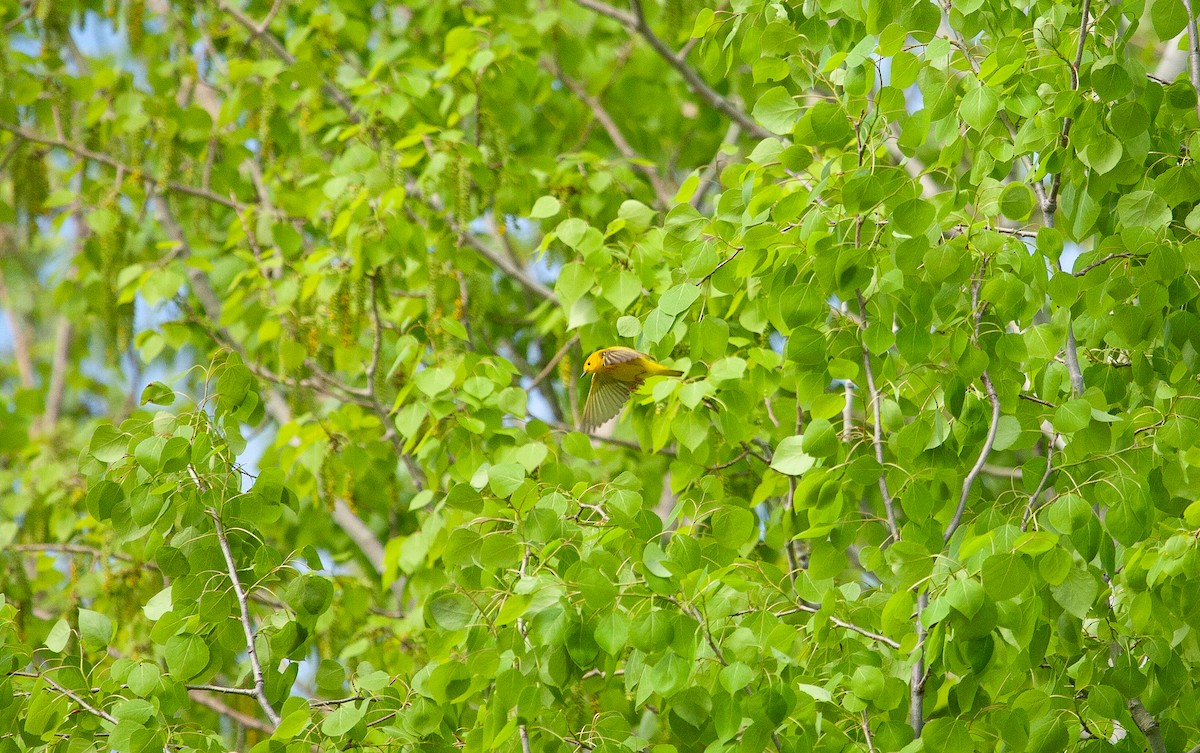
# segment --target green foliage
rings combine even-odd
[[[1187,750],[1199,742],[1197,566],[1200,312],[1197,89],[1184,71],[1184,3],[953,2],[568,2],[95,3],[0,0],[0,307],[6,312],[0,392],[0,751],[440,750],[759,751]],[[620,421],[594,437],[575,431],[585,354],[617,342],[639,348],[686,375],[648,380]]]

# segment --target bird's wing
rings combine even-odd
[[[644,354],[630,348],[619,346],[616,346],[604,349],[602,358],[604,366],[611,366],[632,361],[636,359],[645,357]]]
[[[593,374],[590,390],[584,407],[581,425],[583,431],[588,432],[607,422],[618,414],[632,393],[632,386],[601,372]]]

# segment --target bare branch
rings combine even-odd
[[[646,162],[629,143],[610,113],[606,110],[598,97],[594,97],[588,93],[586,86],[563,72],[559,66],[552,61],[546,60],[544,64],[574,95],[592,111],[594,117],[601,125],[617,150],[633,167],[645,175],[655,193],[658,206],[663,209],[669,209],[673,203],[674,195],[654,166]]]
[[[266,697],[264,674],[259,661],[255,645],[256,633],[250,618],[246,594],[242,587],[222,521],[218,512],[210,509],[209,512],[214,521],[215,531],[225,560],[235,596],[240,610],[240,620],[247,643],[247,652],[254,680],[254,694],[264,712],[274,725],[278,725],[281,719]]]
[[[1166,753],[1166,747],[1162,738],[1157,719],[1145,708],[1137,696],[1129,700],[1128,705],[1134,722],[1138,728],[1146,737],[1151,753]]]
[[[689,203],[698,210],[708,193],[719,185],[720,180],[719,176],[724,167],[725,159],[723,148],[726,144],[735,144],[741,132],[741,125],[736,121],[732,121],[725,135],[709,163],[704,169],[700,176],[699,183],[695,193]]]
[[[85,710],[95,716],[115,725],[119,722],[115,717],[103,710],[91,705],[80,696],[73,691],[64,687],[48,675],[44,673],[40,675],[40,679],[44,680],[51,688],[69,698]]]
[[[987,397],[992,406],[992,413],[990,426],[976,462],[963,481],[959,501],[951,521],[944,532],[944,542],[948,543],[955,532],[960,525],[972,487],[985,466],[995,441],[1001,412],[1000,401],[987,369],[985,367],[980,377],[985,389]],[[987,262],[985,258],[971,288],[971,302],[974,313],[974,324],[973,339],[978,337],[980,323],[984,309],[979,305],[979,295]]]
[[[713,108],[740,125],[742,129],[755,138],[762,139],[774,137],[772,133],[760,125],[746,112],[732,101],[711,88],[687,62],[679,58],[674,51],[651,30],[642,12],[640,0],[630,0],[632,13],[620,10],[598,0],[575,0],[579,5],[618,22],[631,33],[641,36],[659,56],[679,73],[693,92]]]
[[[870,353],[867,347],[862,345],[862,354],[867,385],[872,406],[873,420],[873,431],[872,442],[876,459],[882,468],[878,483],[885,508],[890,536],[892,542],[901,540],[894,507],[894,502],[887,485],[884,461],[881,416],[881,395],[876,385],[871,364]],[[866,319],[865,301],[860,291],[856,290],[861,317],[865,323]]]
[[[1194,8],[1194,0],[1183,0],[1188,19],[1186,27],[1188,42],[1188,70],[1191,83],[1195,91],[1200,95],[1200,35],[1197,28],[1197,20]],[[1198,98],[1196,105],[1197,113],[1200,117],[1200,98]]]
[[[17,312],[14,308],[8,289],[2,267],[0,267],[0,308],[3,308],[8,322],[18,374],[21,386],[26,389],[34,388],[34,371],[29,338],[24,323],[18,316]]]
[[[884,635],[869,630],[834,616],[829,616],[830,622],[839,627],[875,640],[897,650],[901,647],[900,643]],[[821,611],[819,606],[802,601],[795,609],[787,610],[776,614],[777,617],[784,616],[798,612],[817,614]]]
[[[529,272],[520,267],[505,255],[489,247],[466,228],[462,228],[452,219],[444,214],[436,203],[424,197],[414,185],[408,188],[409,195],[422,201],[440,214],[442,219],[455,236],[527,290],[545,300],[557,305],[560,303],[552,290],[532,277]],[[424,224],[421,219],[408,207],[408,214],[413,221]]]
[[[530,753],[530,744],[526,725],[522,724],[518,726],[518,728],[522,751],[522,753]]]
[[[538,385],[550,374],[560,361],[574,345],[579,342],[579,335],[577,334],[567,340],[534,378],[530,385],[530,389]]]
[[[1046,456],[1047,466],[1036,488],[1030,496],[1024,512],[1020,528],[1023,533],[1027,530],[1029,522],[1037,511],[1037,501],[1045,488],[1053,469],[1053,453],[1060,435],[1056,432],[1048,443]]]
[[[944,534],[944,542],[948,542],[961,523],[962,518],[973,484],[982,471],[988,457],[991,451],[996,437],[1001,411],[1000,401],[987,371],[985,369],[981,376],[988,398],[992,405],[992,418],[986,438],[976,462],[964,480],[957,508],[953,517]]]
[[[1117,259],[1122,259],[1133,258],[1135,255],[1131,253],[1124,252],[1120,253],[1112,253],[1098,260],[1087,265],[1081,269],[1071,274],[1076,277],[1082,277],[1093,269],[1103,265],[1110,261]]]
[[[248,206],[236,200],[221,196],[208,190],[169,180],[161,180],[145,173],[139,169],[124,163],[109,155],[91,150],[81,145],[45,136],[9,123],[0,121],[0,130],[7,131],[23,139],[63,150],[82,157],[134,175],[152,187],[159,186],[174,192],[185,194],[240,211]]]
[[[262,24],[255,23],[248,15],[223,0],[217,0],[217,7],[232,17],[251,34],[252,38],[262,39],[275,55],[289,65],[294,65],[297,61],[277,37],[268,32],[267,28],[274,15],[274,8]],[[357,123],[360,119],[354,108],[354,104],[344,91],[328,80],[323,78],[322,89],[326,95],[333,99],[346,114],[351,122]]]
[[[1068,371],[1074,395],[1078,396],[1084,392],[1085,384],[1078,358],[1078,347],[1073,328],[1073,322],[1069,322],[1065,352],[1065,361]]]
[[[928,631],[922,620],[924,611],[928,604],[928,598],[927,593],[923,592],[918,595],[915,622],[918,639],[914,652],[917,658],[911,669],[910,683],[909,721],[915,736],[920,737],[924,722],[923,711],[926,679],[925,674],[925,659],[924,648]]]
[[[233,708],[205,693],[198,690],[189,690],[189,698],[199,704],[206,707],[215,712],[230,719],[246,728],[254,729],[269,735],[275,730],[273,726],[261,720],[246,714]]]

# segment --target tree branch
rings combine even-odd
[[[1082,62],[1086,42],[1091,0],[1083,0],[1081,12],[1082,16],[1078,41],[1075,58],[1071,67],[1071,91],[1078,91],[1080,83],[1079,72]],[[1053,215],[1057,209],[1059,192],[1063,174],[1059,172],[1053,177],[1050,190],[1043,199],[1042,205],[1043,215],[1049,225],[1053,227]],[[1066,148],[1073,120],[1070,116],[1064,119],[1059,141],[1060,148]]]
[[[741,132],[741,125],[736,121],[732,121],[711,160],[701,173],[696,191],[689,202],[693,208],[699,209],[705,198],[710,191],[719,185],[720,179],[720,173],[724,166],[725,153],[721,150],[725,144],[735,144]]]
[[[677,56],[673,50],[650,29],[642,11],[640,0],[630,0],[631,12],[620,10],[598,0],[575,0],[579,5],[618,22],[629,32],[641,36],[659,56],[679,73],[692,91],[714,109],[736,122],[749,134],[758,139],[771,138],[775,135],[760,125],[747,113],[733,102],[710,87],[691,66]]]
[[[1131,253],[1124,252],[1120,253],[1112,253],[1098,260],[1087,265],[1078,271],[1071,273],[1076,277],[1081,277],[1085,275],[1093,269],[1103,265],[1112,260],[1126,258],[1133,258],[1135,255]]]
[[[244,727],[257,730],[268,735],[274,732],[274,727],[269,724],[235,709],[199,690],[189,689],[189,698],[199,704],[206,707],[215,712],[230,719]]]
[[[560,361],[574,345],[579,342],[579,335],[577,334],[567,340],[547,363],[539,373],[534,377],[529,389],[537,386],[550,374]]]
[[[881,416],[881,396],[875,382],[868,348],[863,344],[862,354],[867,385],[871,400],[873,416],[873,431],[872,442],[876,459],[882,468],[878,483],[885,508],[891,541],[895,542],[901,540],[894,507],[894,502],[887,485],[884,461]],[[860,291],[856,291],[862,322],[866,322],[865,302]]]
[[[259,661],[255,645],[256,631],[251,622],[246,595],[241,584],[223,524],[217,511],[210,508],[209,512],[214,521],[216,535],[226,562],[234,593],[240,609],[240,620],[247,643],[247,653],[250,661],[254,682],[254,696],[273,725],[278,725],[281,719],[266,697],[264,674]]]
[[[961,523],[967,501],[973,485],[985,466],[996,438],[1001,411],[1001,407],[999,399],[986,367],[979,376],[985,388],[988,399],[992,406],[992,417],[988,432],[976,462],[964,480],[958,504],[951,521],[944,532],[944,543],[948,543]],[[987,262],[985,258],[971,289],[971,302],[974,313],[973,340],[978,340],[979,326],[984,310],[979,303],[979,295]]]
[[[910,674],[910,688],[909,721],[915,736],[920,737],[924,723],[923,710],[926,678],[925,673],[924,647],[927,637],[927,629],[922,620],[924,611],[928,604],[928,597],[926,591],[918,594],[915,622],[918,639],[914,651],[917,657]]]
[[[1048,444],[1046,456],[1047,466],[1036,488],[1029,498],[1022,520],[1020,529],[1023,533],[1027,530],[1029,522],[1037,511],[1037,501],[1045,488],[1053,468],[1052,459],[1055,446],[1060,434],[1056,432]]]
[[[24,323],[19,317],[13,305],[7,286],[3,270],[0,266],[0,308],[4,309],[10,331],[17,371],[21,386],[26,389],[34,388],[34,370],[28,335]]]
[[[246,14],[223,0],[216,0],[217,8],[231,16],[255,38],[261,39],[270,48],[273,53],[287,64],[293,66],[297,60],[274,35],[268,32],[268,27],[275,13],[274,7],[263,24],[257,24]],[[335,101],[353,123],[359,122],[360,118],[356,112],[352,100],[337,86],[322,75],[322,89],[325,94]]]
[[[634,150],[627,140],[617,124],[598,98],[590,95],[585,85],[565,74],[557,64],[548,60],[543,63],[554,76],[560,80],[576,97],[592,111],[594,117],[601,125],[617,150],[633,167],[643,173],[649,182],[656,196],[656,202],[661,209],[669,209],[673,203],[674,195],[658,171]]]
[[[119,723],[115,717],[103,710],[93,706],[86,701],[79,695],[56,682],[53,678],[43,673],[38,676],[57,692],[61,693],[69,698],[85,710],[95,716],[115,725]]]
[[[1196,93],[1200,96],[1200,35],[1197,28],[1197,20],[1194,8],[1194,0],[1182,0],[1187,14],[1187,23],[1186,28],[1188,40],[1188,69],[1190,81]],[[1197,113],[1200,117],[1200,97],[1198,97],[1196,105]]]
[[[106,154],[94,151],[77,144],[41,135],[37,133],[0,120],[0,130],[4,130],[29,141],[64,150],[80,157],[104,164],[117,170],[127,172],[152,187],[160,186],[172,191],[196,197],[238,211],[245,209],[247,205],[234,199],[221,196],[208,190],[169,180],[164,181],[146,174],[142,170],[124,163]]]
[[[898,650],[902,647],[900,643],[884,635],[866,629],[837,617],[829,615],[830,622],[839,627],[859,634]],[[797,612],[816,614],[820,613],[820,607],[806,602],[802,602],[793,610],[788,610],[774,615],[778,617]]]
[[[1162,738],[1157,719],[1145,708],[1139,698],[1135,696],[1128,703],[1132,718],[1139,729],[1145,736],[1150,749],[1152,753],[1167,753],[1165,744]]]

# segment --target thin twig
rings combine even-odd
[[[0,308],[3,308],[7,319],[19,379],[22,387],[26,389],[34,388],[34,371],[29,339],[24,322],[20,319],[11,299],[6,282],[3,268],[0,266]]]
[[[199,704],[206,707],[215,712],[230,719],[244,727],[254,729],[269,735],[274,731],[274,727],[266,722],[246,714],[229,706],[215,698],[203,692],[189,691],[189,698]]]
[[[984,442],[976,462],[963,481],[959,501],[951,521],[944,532],[943,541],[948,543],[960,524],[972,488],[988,459],[996,438],[1001,411],[1000,401],[986,367],[980,377],[992,408],[991,422]],[[979,302],[979,296],[987,263],[985,258],[971,288],[971,304],[974,312],[973,339],[978,339],[979,328],[984,309]]]
[[[875,640],[897,650],[901,647],[900,643],[884,635],[869,630],[831,615],[829,621],[839,627]],[[794,608],[775,614],[776,618],[799,612],[815,614],[820,613],[820,607],[806,602],[802,602]]]
[[[553,75],[557,78],[586,106],[591,110],[595,118],[601,125],[617,150],[633,167],[643,173],[649,182],[656,196],[658,206],[662,209],[669,209],[673,202],[674,194],[656,168],[650,164],[632,147],[611,115],[605,108],[599,98],[591,95],[584,84],[565,74],[557,64],[552,61],[543,62]]]
[[[579,336],[577,333],[565,342],[543,368],[534,378],[530,385],[530,389],[537,386],[550,374],[560,361],[575,344],[579,342]]]
[[[868,748],[868,753],[875,753],[875,749],[872,738],[871,733],[868,712],[864,707],[861,713],[860,725],[864,733]]]
[[[204,684],[186,684],[188,690],[215,692],[223,694],[238,695],[252,697],[256,697],[256,691],[251,689]]]
[[[775,135],[757,123],[751,116],[732,101],[712,89],[686,61],[678,58],[673,50],[650,29],[642,11],[640,0],[630,0],[631,12],[623,11],[598,0],[575,0],[580,5],[618,22],[630,32],[641,36],[659,56],[679,73],[692,91],[714,109],[736,122],[750,135],[758,139],[771,138]]]
[[[1060,435],[1056,432],[1053,437],[1047,445],[1046,459],[1047,463],[1046,468],[1036,488],[1030,496],[1024,512],[1020,529],[1023,533],[1027,530],[1029,522],[1036,512],[1038,499],[1045,488],[1053,468],[1053,452]]]
[[[712,158],[699,177],[699,183],[696,191],[689,203],[694,208],[699,209],[706,196],[711,190],[719,185],[720,180],[719,176],[723,168],[724,156],[723,148],[725,144],[735,144],[741,132],[741,125],[736,121],[732,121],[729,126],[727,131]]]
[[[275,35],[268,32],[267,27],[272,17],[269,15],[266,23],[261,26],[243,12],[223,0],[217,0],[218,8],[231,16],[250,33],[252,37],[262,39],[276,56],[289,65],[295,65],[296,59]],[[359,123],[360,117],[355,111],[353,102],[346,94],[333,83],[322,77],[322,89],[326,95],[333,99],[346,114],[352,123]]]
[[[530,753],[530,744],[526,725],[522,724],[518,726],[520,740],[522,749],[522,753]]]
[[[1079,74],[1086,45],[1091,0],[1083,0],[1081,12],[1081,20],[1079,36],[1075,58],[1070,70],[1071,76],[1071,85],[1069,89],[1073,92],[1078,91],[1080,84],[1080,78]],[[1062,180],[1062,173],[1058,172],[1052,179],[1050,189],[1045,196],[1042,203],[1043,216],[1049,226],[1053,226],[1053,216],[1057,209],[1059,192]],[[1074,120],[1069,116],[1064,119],[1059,140],[1060,148],[1065,149],[1068,144],[1070,131]]]
[[[6,35],[10,33],[21,25],[26,21],[33,16],[38,7],[37,1],[29,3],[27,10],[8,23],[4,27],[4,31]]]
[[[48,675],[43,673],[39,677],[56,691],[68,697],[91,714],[111,723],[115,725],[118,724],[118,720],[113,716],[103,710],[93,706],[86,701],[79,695],[61,685]]]
[[[503,254],[491,248],[466,228],[462,228],[439,207],[436,202],[427,199],[413,185],[408,190],[409,195],[421,201],[437,211],[456,239],[464,243],[530,292],[558,306],[559,301],[552,290],[532,277],[529,273]],[[415,222],[422,223],[421,218],[410,208],[406,208],[410,218]]]
[[[872,442],[876,459],[881,468],[878,483],[884,504],[891,541],[895,542],[901,540],[892,497],[887,485],[883,451],[881,413],[881,395],[876,385],[872,368],[869,350],[864,343],[862,347],[862,354],[866,379],[872,405],[873,419],[873,431]],[[864,300],[861,291],[856,290],[861,319],[865,322],[867,317]]]
[[[226,562],[234,593],[240,609],[240,620],[247,643],[247,653],[250,661],[254,682],[254,694],[264,712],[274,725],[278,725],[281,719],[266,697],[264,673],[259,661],[255,645],[256,631],[251,622],[246,595],[241,584],[223,524],[218,511],[209,509],[214,522],[216,535]]]
[[[988,398],[992,405],[992,417],[988,432],[983,446],[976,462],[964,480],[958,504],[953,517],[944,534],[944,543],[949,541],[961,523],[962,518],[973,484],[982,471],[995,441],[1001,412],[1001,405],[996,391],[986,369],[981,376]]]
[[[1103,265],[1110,261],[1117,259],[1132,258],[1136,255],[1131,253],[1123,252],[1121,253],[1112,253],[1098,260],[1087,265],[1081,269],[1071,274],[1076,277],[1082,277],[1093,269]]]
[[[66,141],[44,136],[37,133],[0,120],[0,130],[4,130],[29,141],[61,149],[86,159],[101,163],[118,170],[130,173],[151,186],[160,186],[177,193],[182,193],[239,211],[245,209],[247,205],[235,200],[220,195],[208,190],[169,180],[161,180],[106,154],[91,150],[83,146]]]
[[[372,273],[369,277],[370,315],[372,330],[372,355],[366,369],[367,389],[370,396],[374,399],[377,395],[376,378],[381,356],[383,329],[379,309],[378,273]]]

